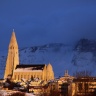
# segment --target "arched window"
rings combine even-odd
[[[12,49],[12,46],[9,48]]]
[[[18,76],[18,81],[19,79],[19,74]]]
[[[22,78],[23,78],[22,74],[21,77]]]
[[[16,75],[14,77],[16,80]]]
[[[28,78],[29,80],[29,76],[28,74]]]
[[[24,75],[25,80],[26,79],[26,75]]]

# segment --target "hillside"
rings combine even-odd
[[[40,46],[35,46],[24,48],[20,48],[19,53],[20,51],[20,64],[46,64],[51,63],[53,67],[54,72],[56,77],[64,75],[64,70],[69,70],[69,74],[72,75],[77,72],[80,71],[86,71],[90,72],[92,76],[96,76],[96,69],[95,71],[96,67],[96,42],[94,40],[82,39],[78,41],[76,45],[73,46],[67,45],[60,43],[56,43],[48,44]],[[0,76],[2,79],[4,70],[6,60],[7,52],[7,51],[1,52],[0,55],[0,74],[1,72]]]

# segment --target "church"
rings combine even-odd
[[[17,81],[22,79],[23,78],[27,80],[31,78],[39,78],[39,79],[47,81],[50,80],[54,79],[54,74],[53,69],[51,64],[45,65],[47,64],[20,64],[19,61],[19,50],[18,45],[15,34],[14,30],[13,30],[11,38],[9,45],[7,59],[5,68],[4,79],[8,77],[10,74],[14,80],[18,80]]]

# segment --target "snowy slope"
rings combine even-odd
[[[95,41],[91,41],[86,39],[80,39],[82,40],[78,41],[76,45],[72,46],[66,45],[59,43],[48,44],[40,46],[34,46],[26,48],[22,48],[19,50],[20,54],[20,64],[46,64],[51,63],[53,67],[54,72],[56,77],[59,76],[65,75],[64,74],[64,70],[69,70],[69,74],[72,75],[76,72],[79,71],[87,71],[91,72],[91,75],[96,76],[96,50],[95,52],[96,47],[96,43]],[[1,69],[0,70],[3,72],[2,70],[4,69],[6,59],[6,55],[2,54],[0,54],[0,64],[1,62],[0,66]],[[3,67],[1,67],[2,64]],[[3,76],[1,75],[0,75],[1,77]]]
[[[47,64],[50,63],[54,66],[53,67],[55,73],[55,76],[60,76],[64,75],[64,70],[69,70],[69,72],[72,76],[75,72],[80,71],[88,71],[92,73],[90,74],[95,76],[96,74],[95,67],[96,69],[96,55],[95,50],[96,42],[88,41],[87,44],[88,42],[87,46],[85,41],[83,42],[82,39],[78,42],[77,41],[77,45],[73,47],[74,46],[70,46],[62,44],[56,44],[58,43],[53,44],[49,44],[42,46],[33,47],[24,49],[20,51],[21,55],[20,54],[21,61],[19,62],[24,63],[30,64],[34,63],[33,64],[43,63]],[[79,42],[81,42],[85,43],[86,44],[81,45],[81,43]]]
[[[20,51],[20,61],[21,63],[34,64],[43,64],[41,63],[46,64],[51,63],[53,66],[53,70],[54,70],[56,75],[59,74],[57,75],[62,75],[64,74],[64,70],[67,69],[69,68],[67,67],[69,67],[72,56],[73,50],[72,52],[72,48],[71,46],[67,46],[63,44],[59,44],[55,43],[56,44],[46,44],[48,45],[34,47],[28,48],[21,50]]]
[[[0,79],[4,78],[3,77],[5,66],[6,61],[7,51],[0,51]]]

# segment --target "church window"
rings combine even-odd
[[[29,80],[29,76],[28,74],[28,78]]]
[[[35,79],[35,74],[34,77]]]
[[[23,78],[22,74],[21,77],[22,78]]]
[[[19,79],[19,74],[18,76],[18,81]]]
[[[15,74],[15,78],[16,80],[16,76]]]
[[[39,79],[41,79],[41,75],[39,75]]]
[[[34,78],[32,74],[31,76],[31,80],[35,79]]]
[[[25,80],[26,79],[26,75],[24,75]]]
[[[12,49],[12,47],[9,48]]]

